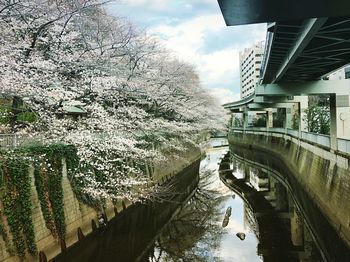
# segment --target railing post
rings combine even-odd
[[[336,104],[336,94],[330,94],[330,146],[332,150],[337,150],[338,147],[337,142],[337,123]]]
[[[243,111],[243,133],[244,135],[248,124],[248,113],[247,111]]]

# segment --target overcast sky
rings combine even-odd
[[[216,0],[120,0],[108,5],[107,8],[112,14],[128,18],[138,26],[147,29],[149,33],[160,38],[164,45],[173,51],[181,59],[189,62],[195,65],[199,73],[204,88],[210,89],[210,92],[218,98],[220,103],[223,103],[239,99],[239,63],[238,56],[240,51],[256,42],[265,40],[266,24],[241,26],[235,27],[227,27],[224,22],[220,9]]]

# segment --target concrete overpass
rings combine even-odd
[[[237,25],[268,22],[265,52],[260,74],[261,78],[256,88],[256,93],[252,96],[240,101],[226,104],[223,106],[233,112],[243,112],[243,116],[253,110],[265,110],[269,112],[271,108],[286,107],[286,113],[291,112],[290,108],[294,108],[299,114],[299,133],[307,131],[302,119],[303,111],[307,106],[307,100],[296,101],[294,97],[324,94],[330,95],[330,111],[331,119],[330,132],[331,148],[337,150],[337,138],[350,139],[350,80],[334,81],[326,81],[326,75],[350,62],[350,1],[337,0],[333,1],[326,0],[290,1],[268,0],[264,1],[256,0],[218,0],[224,18],[227,25]],[[271,128],[272,114],[267,113],[267,128]]]

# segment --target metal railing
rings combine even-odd
[[[312,144],[316,144],[327,148],[331,148],[331,140],[329,135],[318,134],[309,132],[301,131],[299,136],[299,131],[297,130],[281,128],[251,128],[253,127],[245,128],[236,128],[236,127],[231,130],[234,132],[252,134],[260,133],[273,134],[281,134],[290,136],[299,139],[301,139]],[[337,138],[337,150],[350,155],[350,140],[345,139]]]
[[[308,141],[321,145],[325,146],[330,148],[331,146],[330,137],[329,135],[325,135],[313,133],[302,131],[301,134],[301,138]]]
[[[338,138],[337,140],[338,150],[346,153],[350,154],[350,140],[349,140]]]

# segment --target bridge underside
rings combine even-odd
[[[336,0],[338,1],[330,0],[296,0],[292,1],[270,0],[218,0],[221,11],[228,26],[237,25],[283,21],[296,20],[301,20],[318,17],[328,17],[345,16],[349,15],[350,5],[350,1],[346,0]]]
[[[266,110],[266,128],[273,128],[273,112],[278,108],[284,108],[285,114],[284,128],[291,128],[291,117],[297,119],[298,133],[306,132],[308,127],[302,120],[305,116],[308,105],[308,96],[324,94],[329,96],[330,132],[330,149],[337,150],[337,137],[343,139],[350,139],[350,135],[348,131],[350,127],[350,80],[326,80],[325,76],[346,65],[350,62],[350,0],[344,0],[331,1],[327,0],[296,0],[292,1],[270,0],[218,0],[223,15],[227,25],[235,25],[268,22],[264,56],[261,66],[260,79],[257,85],[255,93],[249,97],[236,102],[225,104],[224,107],[232,112],[241,112],[243,119],[243,128],[247,127],[248,112],[256,110]],[[295,100],[295,96],[301,96],[300,101]]]
[[[262,73],[262,83],[290,82],[299,81],[297,82],[316,80],[337,69],[349,63],[350,59],[350,17],[338,17],[336,18],[325,18],[286,22],[277,22],[269,25],[268,31],[266,51],[267,55],[263,64]]]

